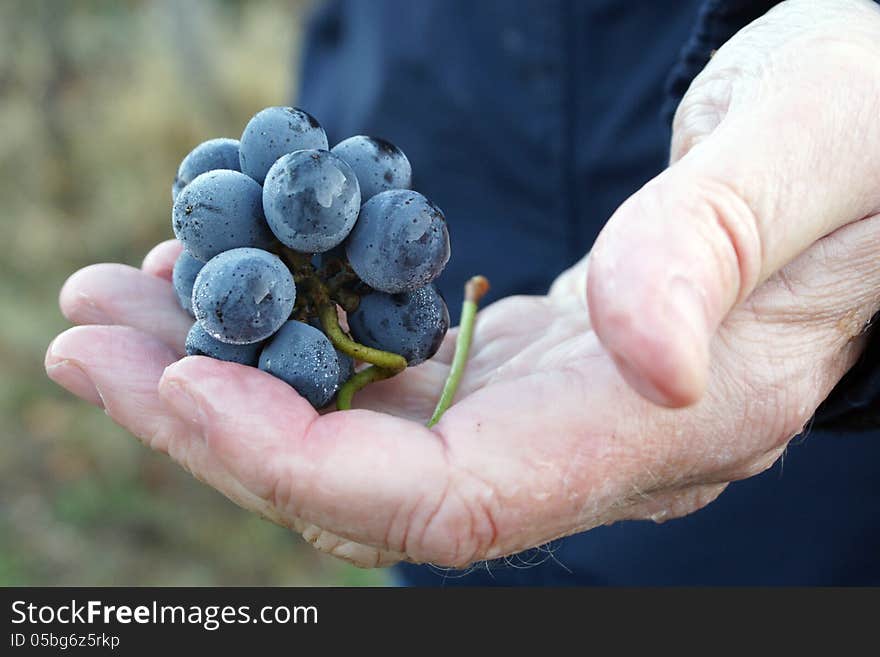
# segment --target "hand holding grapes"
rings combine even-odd
[[[191,323],[168,281],[181,246],[171,241],[156,248],[140,271],[119,265],[97,265],[75,274],[62,292],[62,308],[74,323],[106,325],[77,327],[61,335],[51,346],[46,360],[52,377],[79,395],[103,405],[112,418],[240,504],[301,532],[321,549],[368,566],[405,558],[454,566],[505,554],[622,517],[664,519],[690,512],[712,500],[728,482],[768,468],[861,350],[863,327],[878,305],[880,265],[876,256],[878,193],[880,142],[873,122],[836,128],[812,96],[783,97],[784,108],[806,104],[801,131],[827,142],[825,168],[812,173],[806,165],[777,173],[775,189],[800,190],[797,201],[784,197],[804,220],[756,208],[757,234],[783,221],[768,237],[783,235],[796,252],[767,259],[747,293],[724,315],[707,346],[704,394],[674,375],[665,402],[699,401],[681,410],[664,409],[645,400],[628,387],[592,329],[587,299],[618,362],[626,363],[655,325],[662,339],[676,334],[662,320],[664,296],[648,296],[660,262],[672,268],[707,261],[704,252],[681,252],[737,210],[723,184],[711,185],[691,168],[746,149],[729,145],[738,131],[758,128],[736,117],[709,137],[685,119],[701,100],[697,83],[679,112],[678,155],[700,137],[704,142],[624,206],[593,255],[561,276],[547,296],[504,299],[481,311],[456,403],[431,431],[424,426],[447,374],[455,332],[449,334],[434,359],[364,389],[354,398],[359,410],[320,415],[286,383],[249,366],[198,357],[177,361]],[[781,139],[795,165],[807,157],[775,114],[772,99],[753,104],[750,114],[766,120],[764,140],[748,140],[760,154],[751,164],[758,171]],[[647,364],[667,373],[692,362],[665,344],[646,342]],[[639,240],[651,219],[676,237],[651,237],[667,251],[658,255]],[[626,261],[633,273],[614,269],[628,243],[640,248]],[[699,284],[730,274],[723,269],[693,273]],[[688,209],[719,198],[709,219]],[[689,220],[683,236],[671,222],[683,216]],[[726,60],[722,49],[704,76]],[[777,79],[778,94],[796,94]],[[847,55],[832,44],[824,56]],[[814,216],[828,221],[819,231]],[[835,175],[847,170],[845,186]],[[873,104],[880,96],[875,76]],[[736,54],[736,38],[725,49]]]

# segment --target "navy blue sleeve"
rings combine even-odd
[[[714,50],[718,49],[738,31],[767,12],[782,0],[706,0],[700,9],[694,29],[682,49],[678,62],[671,72],[668,82],[668,93],[664,114],[670,122],[677,106],[692,81],[707,64]]]
[[[712,53],[743,27],[765,13],[781,0],[707,0],[701,8],[694,30],[682,50],[680,57],[669,78],[667,103],[663,109],[669,121],[692,80],[708,63]],[[866,350],[856,364],[841,380],[817,410],[813,422],[813,426],[829,429],[871,429],[880,427],[880,332],[874,330]],[[875,326],[880,320],[880,312],[870,323],[869,327]]]

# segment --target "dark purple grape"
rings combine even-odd
[[[196,278],[192,299],[195,317],[208,334],[221,341],[233,344],[248,344],[266,339],[278,330],[289,317],[294,307],[296,291],[292,274],[280,258],[268,252],[252,248],[239,248],[222,253],[206,263]]]
[[[342,159],[325,150],[301,150],[283,156],[276,161],[267,174],[263,189],[263,206],[269,227],[281,242],[295,251],[307,253],[325,252],[337,246],[348,236],[357,219],[361,198],[357,179],[350,166]]]
[[[389,295],[381,292],[375,292],[362,297],[356,310],[347,316],[351,334],[354,339],[364,345],[402,355],[410,366],[418,365],[434,355],[442,343],[450,324],[450,317],[444,300],[432,284],[414,291]]]
[[[259,359],[259,368],[287,382],[316,408],[321,408],[331,400],[339,385],[339,365],[336,352],[331,342],[321,331],[305,323],[293,320],[285,323],[263,349]]]
[[[418,192],[407,190],[391,190],[377,194],[363,205],[357,222],[346,243],[346,252],[352,268],[365,283],[377,290],[389,293],[395,293],[415,290],[433,281],[442,271],[450,256],[449,238],[445,218],[441,210]]]
[[[205,262],[225,251],[241,247],[269,248],[276,241],[264,218],[262,204],[262,189],[254,180],[239,172],[228,170],[215,170],[200,175],[182,190],[173,206],[172,223],[175,235],[183,244],[185,249],[194,257]]]
[[[250,119],[241,137],[240,144],[240,170],[262,184],[269,169],[281,156],[302,149],[328,149],[328,142],[325,132],[316,119],[301,109],[290,107],[270,107],[262,110]]]
[[[192,302],[192,292],[195,280],[199,272],[205,263],[195,258],[183,249],[175,262],[172,273],[172,283],[180,305],[188,314],[193,315]]]
[[[202,355],[216,359],[256,367],[263,342],[247,344],[230,344],[216,339],[206,332],[197,321],[189,331],[185,344],[185,351],[188,356]]]
[[[209,171],[221,169],[240,171],[239,152],[239,140],[225,138],[219,138],[206,141],[198,145],[184,158],[179,166],[172,188],[172,200],[176,200],[177,196],[181,190],[198,176]]]
[[[392,189],[410,189],[412,181],[412,171],[410,163],[405,154],[395,145],[383,139],[361,135],[357,135],[344,140],[332,148],[331,152],[345,160],[353,169],[360,183],[361,201],[365,202],[378,193]]]

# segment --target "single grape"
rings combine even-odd
[[[282,156],[273,165],[266,176],[263,189],[263,206],[269,227],[282,243],[297,251],[307,253],[325,252],[340,244],[348,235],[356,222],[360,205],[360,194],[358,181],[350,166],[342,159],[325,150],[300,150]]]
[[[206,263],[196,278],[193,290],[192,301],[195,317],[208,334],[221,341],[233,344],[249,344],[266,339],[278,330],[289,317],[294,307],[296,291],[292,274],[280,258],[268,252],[252,248],[237,248],[220,254]]]
[[[206,332],[197,321],[191,328],[187,336],[185,344],[185,351],[188,356],[201,355],[220,360],[252,366],[257,365],[262,342],[247,344],[230,344],[216,339]]]
[[[191,255],[205,262],[227,250],[242,247],[268,248],[276,241],[264,219],[262,204],[262,188],[247,176],[239,172],[228,170],[217,170],[201,174],[181,191],[173,206],[172,221],[174,233]]]
[[[240,171],[239,152],[239,140],[225,138],[218,138],[203,142],[190,151],[180,164],[172,188],[172,200],[176,200],[180,191],[198,176],[209,171],[221,169]]]
[[[418,192],[407,190],[389,190],[376,195],[363,205],[358,219],[346,243],[346,252],[350,263],[356,274],[368,285],[380,291],[393,294],[417,289],[433,281],[442,271],[450,256],[449,238],[445,218],[441,210]]]
[[[286,154],[303,149],[328,149],[327,135],[316,119],[301,109],[290,107],[270,107],[262,110],[252,117],[246,126],[240,140],[240,170],[262,184],[268,171],[278,158]]]
[[[345,353],[334,347],[338,360],[339,366],[338,387],[343,384],[354,375],[355,369],[354,360]],[[314,318],[307,323],[323,333],[323,328],[320,319]]]
[[[195,258],[183,249],[175,262],[172,273],[172,283],[180,305],[188,314],[193,315],[192,302],[192,292],[194,283],[197,275],[205,263]]]
[[[339,380],[339,365],[336,352],[330,340],[319,330],[305,323],[293,320],[285,323],[263,349],[259,359],[259,368],[285,381],[293,387],[316,408],[321,408],[331,400],[337,389]]]
[[[439,348],[449,327],[450,317],[444,300],[432,284],[413,291],[389,295],[378,291],[362,297],[356,310],[348,314],[348,321],[351,334],[354,339],[364,345],[398,354],[405,358],[410,366],[418,365],[433,356]]]
[[[339,371],[337,389],[349,380],[355,373],[354,361],[351,357],[337,349],[336,353],[338,361]]]
[[[344,140],[332,148],[331,152],[343,159],[352,167],[360,184],[362,203],[367,201],[376,194],[391,189],[410,189],[412,181],[412,171],[410,163],[405,154],[395,145],[383,139],[361,135],[357,135]]]

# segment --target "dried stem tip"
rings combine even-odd
[[[484,295],[489,291],[490,287],[488,279],[481,275],[477,275],[469,279],[465,285],[465,301],[471,301],[477,303],[481,300]]]

